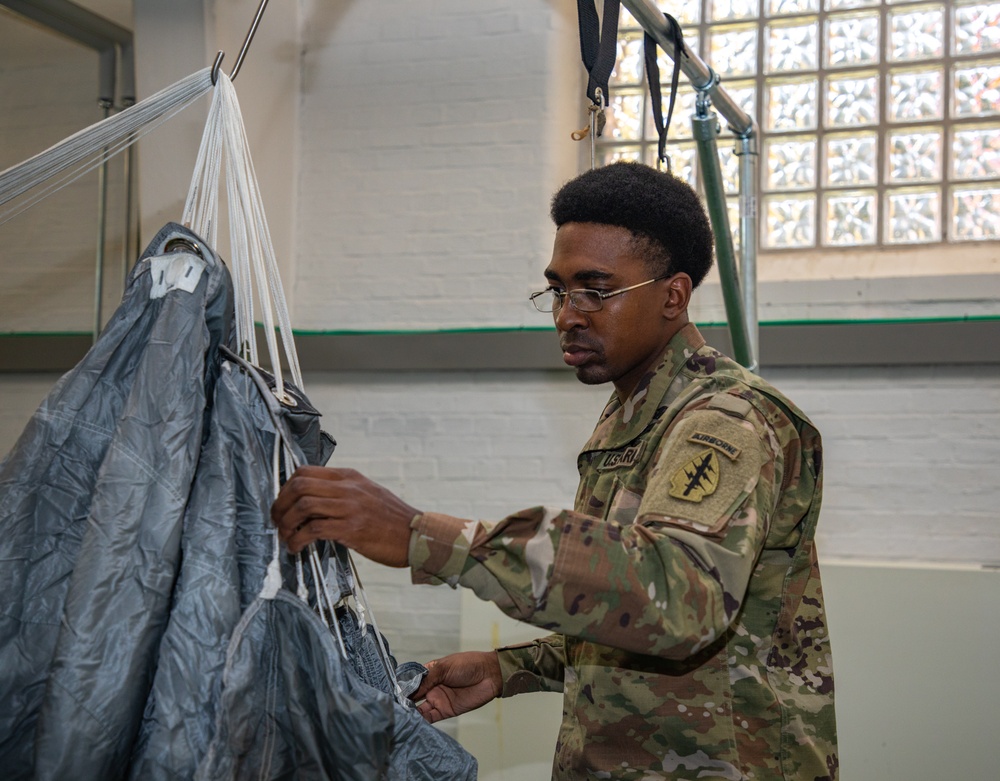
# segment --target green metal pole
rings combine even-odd
[[[721,166],[719,161],[716,139],[719,127],[716,114],[710,110],[703,114],[700,109],[692,119],[693,133],[698,149],[698,157],[709,215],[715,239],[716,260],[719,270],[725,307],[735,359],[742,365],[752,370],[756,369],[756,360],[749,336],[743,312],[739,281],[726,203]]]

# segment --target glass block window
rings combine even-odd
[[[721,76],[724,88],[757,122],[760,129],[761,249],[796,250],[1000,240],[1000,1],[953,0],[654,0],[657,6],[680,21],[687,45]],[[633,158],[655,165],[657,137],[645,88],[641,27],[623,6],[619,27],[618,63],[612,78],[612,110],[604,137],[598,141],[600,162]],[[673,171],[697,187],[701,185],[690,123],[696,94],[682,76],[667,147]],[[731,216],[737,215],[738,164],[729,135],[723,131],[718,140]],[[673,62],[662,51],[659,60],[665,108]]]

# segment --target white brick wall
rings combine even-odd
[[[818,530],[822,558],[1000,564],[1000,513],[997,509],[995,467],[1000,460],[1000,367],[978,368],[907,367],[808,369],[765,372],[766,376],[808,412],[824,434],[826,462],[824,509]],[[315,374],[306,378],[309,391],[340,445],[332,462],[357,468],[401,494],[415,506],[467,517],[494,519],[535,503],[571,506],[576,484],[575,454],[589,434],[608,394],[608,389],[580,386],[569,372],[459,375],[414,373],[395,377],[371,374]],[[396,647],[422,649],[431,636],[422,628],[422,605],[437,611],[459,604],[448,589],[409,588],[397,593],[407,578],[370,566],[365,579],[374,584],[386,579],[392,603],[383,622]]]
[[[1000,366],[983,367],[840,368],[774,372],[771,378],[802,405],[820,426],[826,443],[827,478],[821,539],[823,554],[834,557],[1000,564],[1000,512],[996,477],[989,476],[1000,462]]]
[[[543,0],[483,0],[472,5],[462,0],[413,0],[409,2],[332,4],[313,1],[304,13],[302,123],[297,266],[294,287],[297,326],[309,329],[370,330],[523,324],[534,320],[525,299],[531,285],[538,285],[552,238],[546,204],[554,188],[574,174],[578,149],[568,136],[579,121],[567,105],[578,105],[578,53],[559,56],[574,39],[575,6]],[[562,90],[552,90],[550,80],[565,73]]]
[[[1000,531],[995,470],[1000,458],[1000,368],[906,368],[807,369],[766,372],[769,378],[807,411],[823,432],[826,445],[824,510],[818,530],[822,558],[1000,564]],[[575,459],[607,397],[607,389],[580,386],[569,372],[527,372],[511,374],[421,374],[314,373],[306,377],[307,390],[339,444],[331,464],[356,468],[395,491],[416,507],[467,517],[493,519],[534,504],[571,505],[576,483]],[[402,657],[424,659],[457,649],[459,598],[448,588],[409,587],[407,572],[360,564],[380,625]],[[0,375],[0,451],[6,452],[55,377]]]

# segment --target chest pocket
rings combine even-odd
[[[644,440],[617,450],[592,453],[586,465],[577,500],[577,509],[590,515],[625,525],[634,522],[642,499],[647,471],[645,461],[648,457]]]
[[[642,494],[633,491],[626,487],[623,481],[616,477],[614,480],[613,491],[605,519],[623,525],[629,525],[635,521],[642,498]]]

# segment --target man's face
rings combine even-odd
[[[665,279],[604,300],[602,310],[595,312],[579,312],[565,298],[561,308],[553,314],[565,362],[574,368],[578,379],[586,384],[614,383],[619,396],[624,401],[645,373],[654,367],[678,326],[676,320],[665,316],[670,280]],[[608,292],[640,283],[657,276],[635,252],[632,246],[632,234],[624,228],[590,223],[567,223],[557,230],[552,259],[544,274],[552,287],[564,291],[585,288]]]

